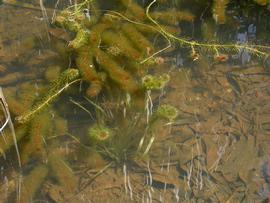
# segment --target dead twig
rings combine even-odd
[[[6,126],[8,123],[13,139],[15,148],[17,155],[19,167],[21,167],[21,162],[19,150],[18,148],[16,136],[14,126],[12,121],[11,118],[7,102],[6,102],[1,86],[0,89],[0,100],[1,106],[4,112],[4,117],[5,115],[6,120],[2,126],[0,130],[1,133],[2,131]]]

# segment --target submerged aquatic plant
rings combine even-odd
[[[158,117],[159,118],[167,119],[167,120],[171,121],[175,120],[175,119],[178,115],[178,110],[173,106],[166,104],[159,106],[157,110],[156,111],[154,116]]]
[[[88,136],[91,143],[91,144],[95,144],[103,142],[107,140],[111,137],[112,137],[112,132],[108,127],[101,125],[96,124],[92,126],[91,126],[88,131]]]
[[[224,24],[226,21],[226,12],[225,14],[227,5],[229,2],[229,0],[214,0],[212,11],[213,13],[213,17],[215,20],[217,24]]]
[[[159,76],[147,75],[142,78],[142,82],[143,86],[146,90],[160,90],[165,87],[165,85],[169,82],[170,78],[171,77],[167,74],[164,74]]]
[[[264,6],[269,4],[270,3],[269,0],[253,0],[258,4]]]
[[[79,78],[79,74],[78,70],[74,69],[67,69],[61,74],[59,78],[52,83],[47,94],[39,101],[35,105],[29,112],[25,112],[24,114],[17,117],[16,120],[20,123],[25,123],[32,119],[34,116],[43,110],[47,107],[56,99],[57,99],[60,94],[67,88],[75,82],[79,81],[78,78]]]
[[[104,123],[111,125],[95,124],[89,128],[87,137],[98,152],[117,163],[122,163],[128,160],[132,160],[137,157],[143,157],[148,154],[156,138],[154,130],[156,125],[160,125],[159,121],[169,120],[171,123],[178,115],[178,111],[175,107],[168,105],[160,105],[152,115],[153,102],[150,94],[152,90],[162,90],[170,79],[169,74],[157,75],[149,74],[148,69],[155,65],[159,65],[161,61],[156,56],[171,46],[174,41],[182,47],[189,47],[191,51],[190,57],[195,61],[201,55],[200,51],[205,51],[216,54],[215,59],[219,61],[227,60],[225,56],[218,52],[234,52],[244,48],[253,53],[260,56],[268,56],[269,47],[258,45],[223,44],[193,41],[179,36],[179,30],[175,24],[182,20],[193,24],[195,16],[189,12],[172,10],[150,11],[154,6],[156,0],[151,1],[146,10],[134,1],[126,0],[116,1],[120,4],[117,10],[100,11],[91,0],[86,0],[78,4],[68,7],[58,14],[54,20],[55,25],[64,28],[75,35],[74,39],[68,43],[67,48],[72,56],[73,68],[64,70],[56,80],[51,85],[48,91],[37,99],[33,99],[33,105],[29,111],[23,112],[16,102],[12,100],[14,108],[10,109],[17,116],[17,121],[20,125],[17,129],[17,140],[22,140],[28,144],[22,144],[22,156],[24,164],[28,163],[30,156],[34,155],[39,162],[44,162],[42,155],[47,153],[45,142],[50,152],[56,149],[57,141],[53,144],[46,142],[49,134],[56,133],[56,128],[51,132],[49,128],[52,118],[47,110],[65,89],[78,81],[84,80],[88,86],[84,93],[88,97],[97,97],[103,89],[105,91],[104,98],[108,100],[110,94],[119,98],[116,106],[121,107],[114,111],[108,107],[102,113],[111,115],[103,118]],[[60,155],[49,153],[48,165],[39,165],[32,170],[26,178],[35,178],[40,174],[33,186],[26,184],[29,194],[24,197],[26,202],[30,201],[46,176],[51,172],[55,173],[54,179],[70,192],[75,192],[77,185],[77,181],[71,169]],[[146,99],[147,123],[143,117],[144,109],[139,109],[140,116],[132,114],[132,102],[146,92]],[[214,1],[214,13],[217,23],[225,23],[225,9],[228,1]],[[0,139],[0,146],[2,154],[14,144],[8,135],[7,143]],[[151,37],[157,34],[163,37],[158,43],[151,42]],[[157,51],[156,44],[163,44],[168,43],[163,49]],[[66,130],[66,121],[60,125],[64,125],[64,129],[60,126],[60,131],[64,134]],[[91,8],[90,16],[85,14],[85,9]],[[122,121],[114,120],[120,113]],[[128,99],[123,99],[124,95],[129,95]],[[266,2],[256,1],[262,5]],[[67,178],[69,185],[65,186]],[[115,126],[112,129],[106,126]]]
[[[149,120],[149,116],[151,116],[153,107],[153,104],[151,96],[151,91],[154,90],[162,90],[169,81],[170,80],[170,76],[168,74],[164,74],[159,76],[147,75],[142,78],[142,84],[145,90],[146,90],[145,103],[145,108],[147,116],[147,124]]]
[[[196,41],[191,41],[187,39],[178,37],[177,36],[173,34],[168,32],[160,26],[159,22],[157,21],[151,16],[150,11],[151,7],[157,2],[157,0],[153,0],[147,7],[146,12],[146,14],[148,18],[154,25],[158,27],[160,32],[169,40],[175,41],[179,43],[181,47],[190,47],[190,48],[192,52],[192,56],[196,56],[196,60],[197,59],[199,54],[199,50],[204,50],[210,52],[217,52],[222,51],[231,52],[238,51],[242,49],[245,49],[251,53],[257,55],[255,56],[264,57],[269,57],[269,54],[270,46],[259,45],[239,44],[227,44],[211,43],[207,43]],[[225,9],[226,5],[222,7]],[[225,0],[224,1],[221,2],[225,2]]]

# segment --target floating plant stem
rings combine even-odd
[[[79,71],[75,69],[68,69],[62,73],[60,77],[52,86],[48,93],[43,100],[30,111],[16,118],[16,120],[20,123],[25,123],[30,120],[38,113],[43,110],[53,102],[63,91],[73,84],[81,80],[77,78],[79,77]]]
[[[270,46],[259,45],[255,45],[227,44],[219,44],[207,43],[203,43],[195,41],[189,41],[186,39],[177,37],[174,35],[166,31],[158,22],[153,19],[149,13],[150,8],[158,1],[156,0],[154,0],[147,6],[146,11],[146,15],[149,20],[160,29],[160,33],[161,32],[167,37],[180,43],[180,45],[185,46],[192,47],[198,47],[212,50],[214,47],[218,49],[246,49],[252,53],[257,55],[260,56],[264,56],[268,57],[269,55],[270,54],[262,50],[266,49],[269,50],[270,48]]]
[[[171,46],[171,42],[167,36],[163,35],[166,39],[168,41],[168,45],[165,47],[156,52],[150,56],[141,61],[140,64],[143,64],[152,58],[161,53],[167,49],[169,49]]]

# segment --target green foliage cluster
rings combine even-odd
[[[88,136],[91,143],[92,144],[102,143],[103,142],[107,140],[111,137],[112,137],[112,133],[110,129],[108,127],[101,125],[96,124],[92,126],[91,126],[88,131]]]
[[[165,87],[165,85],[169,82],[170,78],[171,77],[167,74],[162,74],[164,75],[157,76],[149,75],[145,75],[142,79],[143,87],[148,90],[159,90]]]
[[[166,120],[173,121],[178,115],[178,110],[174,107],[170,105],[166,104],[164,105],[159,106],[156,112],[155,111],[155,116],[161,118],[168,119]]]

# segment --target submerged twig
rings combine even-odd
[[[75,101],[71,98],[70,97],[70,101],[77,106],[83,110],[88,113],[91,118],[94,119],[93,115],[92,114],[89,110],[84,107],[79,103]]]
[[[89,98],[85,97],[84,98],[97,109],[105,115],[106,115],[106,114],[102,107],[90,100]]]
[[[18,162],[18,163],[21,168],[21,162],[20,155],[18,147],[17,142],[15,131],[12,120],[11,119],[10,113],[8,107],[8,105],[6,101],[1,87],[0,88],[0,97],[2,108],[3,108],[6,119],[6,122],[4,124],[1,128],[0,132],[5,128],[6,124],[8,124],[12,135],[15,148],[17,154]]]
[[[104,173],[108,168],[112,166],[114,162],[111,162],[108,164],[93,176],[89,181],[84,187],[85,188],[83,188],[75,195],[78,195],[84,191],[87,187],[88,186],[92,183],[95,179],[96,178],[100,175]],[[72,198],[71,196],[70,200]]]

